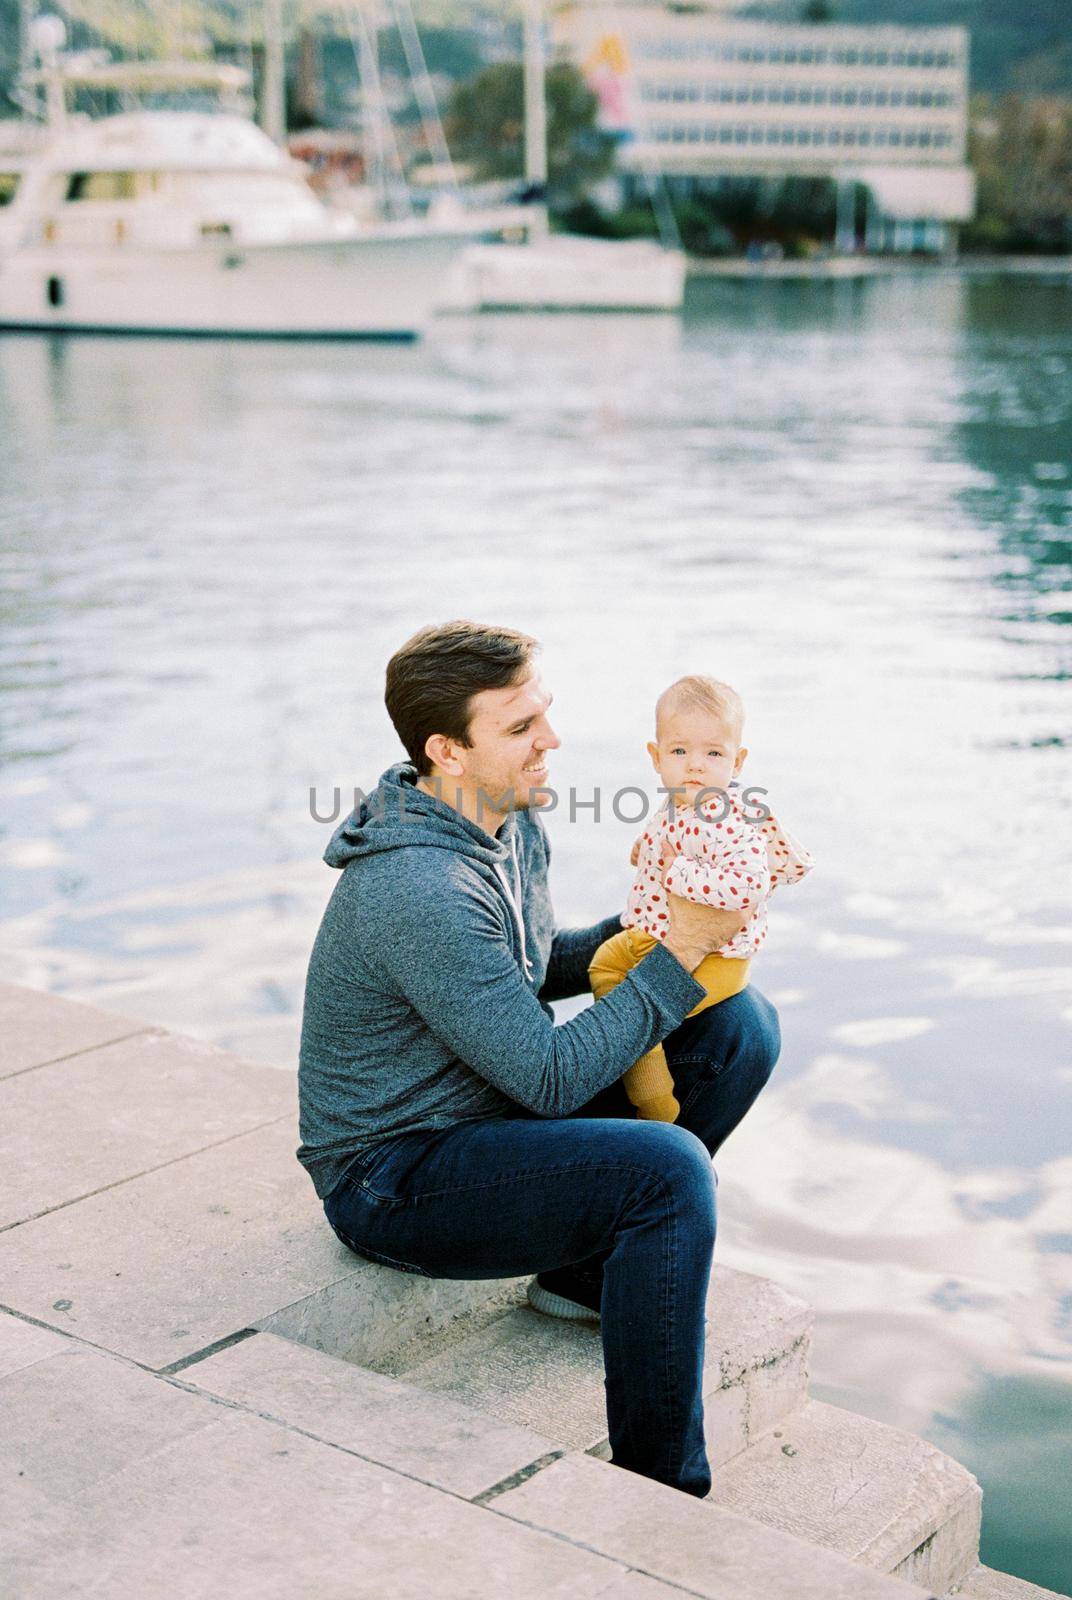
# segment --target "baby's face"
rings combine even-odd
[[[657,730],[657,738],[646,746],[664,788],[676,790],[675,804],[691,805],[703,789],[727,789],[730,780],[741,770],[748,750],[740,745],[735,731],[714,713],[692,710],[680,710],[669,713]]]

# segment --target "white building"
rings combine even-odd
[[[950,242],[950,226],[970,219],[974,208],[974,177],[965,162],[968,118],[968,33],[962,28],[906,28],[766,23],[742,19],[710,6],[603,5],[583,0],[555,12],[552,35],[557,52],[579,65],[601,98],[604,123],[622,131],[619,168],[627,174],[659,173],[703,186],[703,181],[735,175],[748,178],[829,177],[839,184],[839,243],[850,248],[854,242],[853,186],[864,185],[868,197],[864,243],[868,249],[941,250]]]

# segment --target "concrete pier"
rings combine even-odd
[[[685,1594],[724,1600],[881,1600],[958,1593],[981,1600],[1039,1600],[1044,1591],[978,1567],[979,1491],[969,1473],[930,1444],[807,1399],[810,1310],[766,1281],[717,1269],[711,1298],[706,1403],[715,1488],[703,1503],[615,1468],[607,1462],[599,1332],[538,1317],[524,1305],[522,1282],[464,1284],[406,1276],[358,1259],[337,1243],[295,1155],[295,1077],[58,997],[0,985],[0,1501],[3,1519],[2,1600],[167,1594],[178,1600],[295,1600],[593,1596],[601,1600],[657,1600]]]

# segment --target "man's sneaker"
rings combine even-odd
[[[569,1273],[568,1268],[538,1274],[528,1286],[527,1295],[530,1305],[541,1313],[572,1321],[600,1322],[599,1294],[595,1288],[590,1290]]]

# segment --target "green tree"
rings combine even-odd
[[[979,95],[972,104],[969,158],[978,178],[977,216],[962,232],[962,243],[969,249],[1028,251],[1066,251],[1072,246],[1072,104],[1065,100],[1039,97],[1031,100],[1009,94],[996,100]]]
[[[447,136],[454,159],[471,164],[478,181],[519,178],[524,175],[524,70],[519,62],[504,62],[489,67],[455,89],[446,121]],[[598,102],[577,69],[567,63],[555,63],[546,74],[546,89],[548,132],[548,185],[550,202],[559,209],[577,204],[589,188],[612,171],[615,140],[597,126]]]

